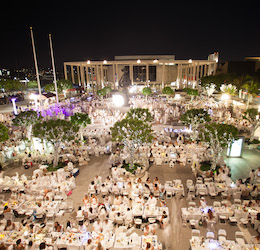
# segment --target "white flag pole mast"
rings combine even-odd
[[[41,88],[39,75],[37,61],[35,47],[34,43],[34,39],[33,34],[32,27],[30,27],[31,34],[31,38],[32,42],[33,51],[35,66],[37,80],[38,86],[39,97],[40,101],[41,111],[43,111],[43,106],[42,99]]]
[[[58,94],[57,86],[56,73],[54,59],[53,50],[52,43],[51,34],[49,34],[50,47],[51,53],[52,64],[53,70],[54,83],[55,87],[56,99],[57,103],[59,103]]]

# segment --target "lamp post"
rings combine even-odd
[[[54,83],[55,89],[56,98],[56,102],[59,103],[58,95],[57,84],[56,76],[55,65],[53,51],[52,43],[51,34],[49,34],[49,38],[50,46],[51,55],[53,70]]]
[[[34,59],[35,65],[36,75],[38,86],[39,97],[41,109],[41,111],[43,111],[43,107],[42,98],[41,89],[40,80],[38,68],[36,53],[35,48],[34,39],[33,34],[32,27],[30,27],[31,36],[32,44]]]
[[[12,98],[11,100],[13,105],[14,113],[15,115],[19,114],[17,112],[16,103],[15,105],[16,98]]]

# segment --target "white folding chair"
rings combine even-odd
[[[196,207],[196,203],[194,202],[189,202],[189,207]]]
[[[226,237],[227,235],[226,230],[223,229],[219,229],[218,233],[218,237],[219,241],[226,241]]]
[[[213,203],[213,207],[221,207],[221,203],[218,201],[214,201]]]
[[[192,230],[192,234],[191,238],[194,239],[200,239],[200,230],[196,229],[194,229]]]
[[[171,199],[172,197],[172,192],[171,191],[167,191],[166,194],[166,199]]]
[[[206,237],[208,239],[214,239],[215,237],[214,233],[212,232],[207,232]]]
[[[235,239],[238,244],[242,246],[245,245],[244,233],[239,231],[236,231],[235,234]]]

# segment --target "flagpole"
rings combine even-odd
[[[50,47],[51,53],[52,64],[53,70],[54,83],[55,87],[56,99],[57,103],[59,103],[58,94],[57,86],[56,73],[54,59],[53,50],[52,43],[51,34],[49,34]]]
[[[41,88],[39,75],[37,61],[35,47],[34,43],[34,39],[33,34],[32,27],[30,27],[31,36],[33,51],[35,66],[37,80],[38,86],[39,97],[40,101],[41,111],[43,111],[42,99]]]

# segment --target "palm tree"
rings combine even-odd
[[[244,81],[242,82],[244,82],[242,86],[243,89],[246,89],[248,94],[247,107],[247,109],[250,102],[253,98],[254,96],[255,98],[258,92],[258,82],[254,80],[254,78],[248,75],[243,79]]]

